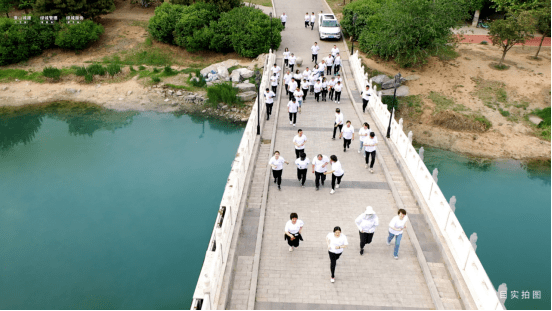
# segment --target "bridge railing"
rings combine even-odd
[[[469,239],[465,233],[461,225],[442,192],[421,158],[412,145],[411,139],[403,131],[402,119],[397,122],[394,118],[391,122],[391,135],[390,140],[404,161],[431,212],[434,219],[452,254],[454,261],[458,268],[476,304],[478,309],[491,310],[504,310],[503,306],[499,300],[498,296]],[[369,106],[373,112],[373,118],[382,133],[386,133],[391,113],[387,110],[387,105],[381,102],[381,92],[377,92],[376,88],[372,86],[372,81],[365,72],[357,51],[350,58],[350,63],[358,90],[364,90],[366,85],[370,85],[371,95]]]
[[[250,163],[257,134],[258,110],[260,105],[260,116],[261,128],[265,121],[263,117],[266,108],[264,95],[256,98],[251,112],[227,181],[211,237],[197,284],[194,292],[191,310],[206,310],[215,309],[221,294],[222,282],[225,270],[240,204],[245,186],[245,182]],[[275,63],[275,54],[270,51],[265,60],[265,68],[260,85],[261,92],[269,86],[270,73],[268,64]]]

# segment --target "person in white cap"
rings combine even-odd
[[[398,261],[398,254],[400,243],[404,229],[406,229],[406,222],[408,221],[408,217],[406,215],[407,211],[403,209],[399,209],[398,215],[393,218],[389,224],[389,235],[387,239],[387,245],[389,246],[393,238],[395,238],[394,257]]]
[[[365,139],[369,137],[369,135],[371,132],[369,124],[366,122],[364,122],[363,127],[362,126],[359,130],[359,136],[360,146],[358,152],[359,154],[364,149],[363,147],[363,143]]]
[[[301,183],[301,185],[304,189],[304,185],[306,180],[308,167],[311,161],[307,158],[305,152],[301,153],[299,158],[296,159],[295,163],[297,167],[297,175],[298,179]]]
[[[303,133],[302,129],[298,129],[298,134],[294,136],[293,141],[295,148],[296,159],[300,158],[301,154],[304,153],[305,149],[305,145],[307,141],[307,137]]]
[[[325,172],[327,171],[327,166],[330,165],[330,160],[327,156],[320,154],[318,154],[312,161],[312,173],[315,173],[315,181],[316,191],[320,190],[319,189],[320,181],[322,185],[323,186],[324,186],[324,182],[326,178]]]
[[[317,59],[318,53],[320,49],[321,48],[317,45],[317,41],[316,43],[315,41],[313,46],[311,46],[312,58],[312,62],[317,63]]]
[[[306,14],[304,18],[305,26],[306,29],[309,25],[310,21],[310,16],[307,11]]]
[[[342,166],[335,155],[331,155],[333,156],[330,156],[331,168],[332,170],[328,172],[323,173],[326,174],[332,174],[332,189],[330,193],[330,194],[334,194],[335,193],[335,189],[339,188],[340,183],[342,178],[344,174],[344,169],[343,171]],[[336,182],[337,180],[337,184],[336,186]]]
[[[335,273],[336,263],[339,258],[343,252],[343,249],[347,247],[348,243],[347,239],[345,235],[341,233],[341,228],[337,225],[326,237],[327,246],[331,264],[330,263],[331,277],[331,283],[335,283]]]
[[[366,244],[370,244],[372,242],[373,236],[377,226],[379,225],[379,221],[378,217],[371,206],[367,206],[365,212],[360,215],[355,219],[355,223],[359,230],[360,242],[360,255],[363,255],[365,246]]]
[[[283,165],[284,163],[289,164],[282,156],[281,158],[279,151],[275,151],[273,157],[269,160],[269,164],[272,168],[272,171],[274,179],[274,183],[277,183],[278,186],[278,190],[281,190],[280,186],[281,184],[281,178],[283,169]]]
[[[287,16],[284,11],[283,13],[280,17],[282,24],[285,30],[285,25],[287,20]]]
[[[346,126],[342,128],[340,135],[340,140],[343,136],[343,144],[344,152],[346,152],[346,148],[350,148],[351,141],[354,140],[354,128],[351,124],[351,121],[348,120],[346,123]]]
[[[302,227],[304,226],[304,222],[298,219],[297,213],[290,213],[290,220],[286,223],[285,228],[285,240],[287,240],[289,246],[289,250],[291,253],[294,249],[299,247],[299,240],[303,240],[301,234]]]
[[[368,137],[364,139],[363,146],[365,149],[365,159],[366,163],[365,167],[367,170],[370,156],[372,157],[370,164],[370,172],[373,173],[373,166],[375,161],[376,155],[376,147],[378,143],[377,137],[376,137],[374,132],[370,132],[369,136]]]

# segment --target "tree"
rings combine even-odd
[[[537,59],[545,37],[550,36],[551,30],[551,14],[550,7],[546,7],[539,10],[535,11],[535,16],[537,20],[537,24],[536,25],[537,29],[541,32],[542,36],[538,49],[534,57],[536,59]]]
[[[187,51],[193,52],[208,49],[211,38],[211,35],[208,29],[210,21],[215,21],[219,19],[220,14],[219,14],[215,5],[199,2],[185,8],[183,13],[180,14],[180,18],[175,26],[174,37],[175,43],[180,46],[185,47]]]
[[[368,28],[374,28],[379,22],[381,15],[377,14],[385,0],[358,0],[348,4],[343,9],[343,17],[341,21],[341,25],[345,34],[358,39],[363,29]],[[354,14],[357,14],[357,19],[353,27],[353,18]]]
[[[37,0],[34,9],[35,11],[46,15],[69,16],[76,15],[81,15],[86,18],[93,18],[97,16],[113,12],[115,8],[114,0]]]
[[[494,46],[497,45],[502,49],[503,55],[497,67],[501,67],[507,52],[516,44],[520,43],[522,44],[532,37],[535,29],[535,20],[534,15],[527,11],[517,14],[510,14],[506,19],[493,21],[490,26],[489,31],[489,35]]]
[[[519,13],[523,11],[528,11],[538,9],[546,6],[548,1],[548,9],[550,10],[550,0],[491,0],[495,4],[492,6],[498,10],[506,11],[510,13],[515,14]]]
[[[15,0],[0,0],[0,13],[5,13],[7,18],[9,18],[9,13],[12,9],[15,4]]]
[[[35,0],[18,0],[18,7],[19,9],[23,9],[27,15],[29,12],[29,10],[31,10],[35,4]]]
[[[198,3],[203,2],[208,4],[212,4],[216,6],[219,12],[227,12],[231,10],[236,7],[240,6],[242,1],[240,0],[171,0],[170,3],[172,4],[187,5],[191,5],[195,3]]]

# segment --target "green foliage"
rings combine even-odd
[[[15,3],[15,1],[13,0],[0,0],[0,13],[2,13],[6,14],[6,17],[9,18],[9,13],[12,9]]]
[[[219,83],[212,86],[207,87],[207,96],[209,99],[207,104],[215,108],[219,103],[224,103],[230,106],[238,106],[244,104],[237,96],[238,92],[237,88],[233,87],[231,81],[226,83]]]
[[[341,21],[341,24],[344,34],[358,39],[361,32],[365,29],[374,29],[380,21],[381,15],[377,14],[385,0],[357,0],[346,5],[343,9],[343,17]],[[356,12],[357,16],[357,19],[353,27],[353,17]]]
[[[160,71],[160,69],[156,68],[154,68],[153,71],[153,73],[159,73]]]
[[[25,70],[19,69],[0,69],[0,82],[8,82],[16,80],[14,79],[39,82],[39,83],[44,81],[43,77],[41,72],[30,72]]]
[[[133,66],[129,66],[130,73],[131,72],[136,72],[136,71]]]
[[[396,97],[392,96],[382,96],[382,103],[387,105],[388,112],[389,111],[393,110],[391,109],[393,108],[397,109],[398,107],[398,100]]]
[[[210,4],[216,7],[216,9],[220,12],[224,12],[229,11],[234,8],[240,6],[242,1],[240,0],[171,0],[170,2],[173,4],[188,5],[192,5],[195,3],[201,3],[201,2]]]
[[[201,76],[200,69],[196,69],[195,72],[195,77],[197,77],[197,80],[190,75],[189,79],[188,80],[191,85],[195,87],[203,87],[207,84],[206,83],[205,79],[202,74]]]
[[[121,66],[118,64],[109,64],[106,69],[110,76],[112,77],[118,73],[121,72]]]
[[[473,114],[469,116],[473,119],[473,120],[482,124],[483,125],[484,125],[486,131],[492,127],[492,122],[486,118],[486,117],[481,114]]]
[[[503,54],[498,66],[501,66],[506,54],[514,45],[519,43],[522,44],[529,39],[533,37],[533,33],[535,30],[536,20],[530,12],[523,12],[516,15],[508,15],[506,19],[495,20],[491,24],[489,30],[489,35],[493,44],[499,46],[502,50]]]
[[[85,78],[85,82],[88,83],[92,83],[93,79],[93,75],[90,73],[86,73]]]
[[[57,81],[60,79],[61,75],[61,70],[54,67],[45,67],[43,70],[43,76],[48,77],[46,78],[51,78],[55,81]]]
[[[151,77],[151,81],[154,83],[158,83],[162,80],[158,77],[156,76],[152,76],[154,77]]]
[[[164,3],[155,9],[155,14],[149,21],[148,29],[151,35],[158,41],[167,43],[174,44],[174,38],[173,34],[175,27],[186,7],[182,5],[172,5],[168,3]]]
[[[139,67],[139,71],[142,71],[146,69],[144,66],[140,65]]]
[[[165,66],[163,71],[163,75],[166,76],[173,76],[178,74],[178,71],[173,70],[170,66]]]
[[[187,51],[191,52],[208,49],[211,38],[211,34],[208,27],[211,20],[218,20],[219,16],[216,6],[209,4],[199,2],[185,8],[185,9],[181,14],[177,24],[176,24],[174,33],[175,37],[175,43],[180,46],[185,47]]]
[[[37,0],[35,5],[34,10],[45,15],[55,15],[59,16],[76,15],[81,15],[86,18],[93,18],[97,16],[113,12],[115,8],[114,0],[41,0]]]
[[[469,17],[466,3],[461,1],[437,0],[433,1],[419,0],[406,1],[394,0],[387,0],[376,13],[379,17],[378,22],[371,27],[365,27],[360,34],[359,43],[361,50],[369,54],[373,54],[386,59],[393,58],[400,66],[407,67],[424,63],[429,56],[434,54],[437,49],[445,47],[453,38],[452,28],[458,26],[459,22]]]
[[[503,108],[498,108],[499,111],[501,115],[505,117],[509,117],[510,116],[510,112],[502,109]]]
[[[106,68],[99,64],[95,64],[91,65],[86,68],[87,72],[88,73],[94,75],[101,75],[101,76],[105,75],[106,71]]]
[[[104,26],[97,24],[90,20],[86,20],[78,24],[67,24],[62,21],[61,25],[61,31],[58,32],[56,36],[55,43],[58,46],[62,48],[76,50],[81,50],[87,47],[88,44],[98,39],[100,35],[104,32]]]
[[[492,7],[496,8],[497,10],[510,12],[511,13],[519,13],[525,11],[529,11],[537,9],[544,8],[548,7],[549,12],[550,10],[550,0],[529,0],[531,1],[523,0],[492,0],[493,3]]]
[[[149,37],[147,37],[144,43],[145,46],[152,46],[152,39]]]
[[[88,73],[85,67],[83,65],[82,67],[78,67],[76,70],[76,76],[84,76]]]
[[[549,107],[542,109],[536,109],[531,113],[539,117],[544,120],[537,126],[541,127],[550,126],[551,126],[551,108]]]

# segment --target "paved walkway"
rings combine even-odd
[[[353,83],[345,47],[341,41],[319,42],[317,27],[312,31],[304,28],[303,17],[305,12],[330,11],[321,0],[275,0],[276,16],[285,11],[289,17],[286,30],[282,32],[282,43],[278,52],[280,58],[285,46],[304,60],[301,72],[307,66],[312,68],[310,46],[317,40],[322,48],[318,60],[327,55],[335,43],[340,48],[348,80],[344,81],[350,87],[356,103],[356,109],[347,91],[343,90],[340,105],[330,101],[316,103],[312,95],[308,95],[302,111],[297,118],[297,128],[289,124],[285,93],[280,86],[278,98],[282,97],[276,126],[274,115],[264,126],[262,135],[263,141],[257,162],[238,242],[238,258],[226,309],[246,309],[253,306],[257,309],[436,309],[431,293],[432,286],[437,289],[440,302],[445,309],[460,309],[461,305],[431,233],[387,147],[380,142],[374,175],[364,168],[364,157],[358,153],[359,142],[357,136],[347,153],[343,152],[343,140],[331,140],[335,107],[341,108],[345,120],[351,120],[356,134],[363,121],[374,123],[368,114],[357,115],[360,96]],[[313,174],[309,171],[305,188],[301,188],[296,176],[295,157],[292,139],[300,127],[307,137],[306,152],[310,160],[319,152],[328,156],[335,154],[341,162],[345,171],[341,187],[331,196],[331,175],[320,191],[315,191]],[[393,247],[385,244],[389,223],[401,206],[407,210],[415,237],[403,234],[398,261],[393,259]],[[364,257],[359,254],[359,234],[353,220],[370,204],[379,215],[380,225],[371,244],[366,247]],[[336,226],[340,225],[350,244],[337,263],[335,284],[330,283],[330,267],[325,237]],[[266,174],[273,129],[276,129],[274,150],[279,150],[284,158],[293,164],[284,167],[281,192]],[[291,212],[296,212],[305,223],[303,230],[304,240],[296,251],[290,253],[283,237],[283,230]],[[262,228],[262,240],[258,244],[256,232]],[[255,254],[260,255],[258,268],[255,264]],[[376,134],[381,141],[383,137],[376,129]]]

